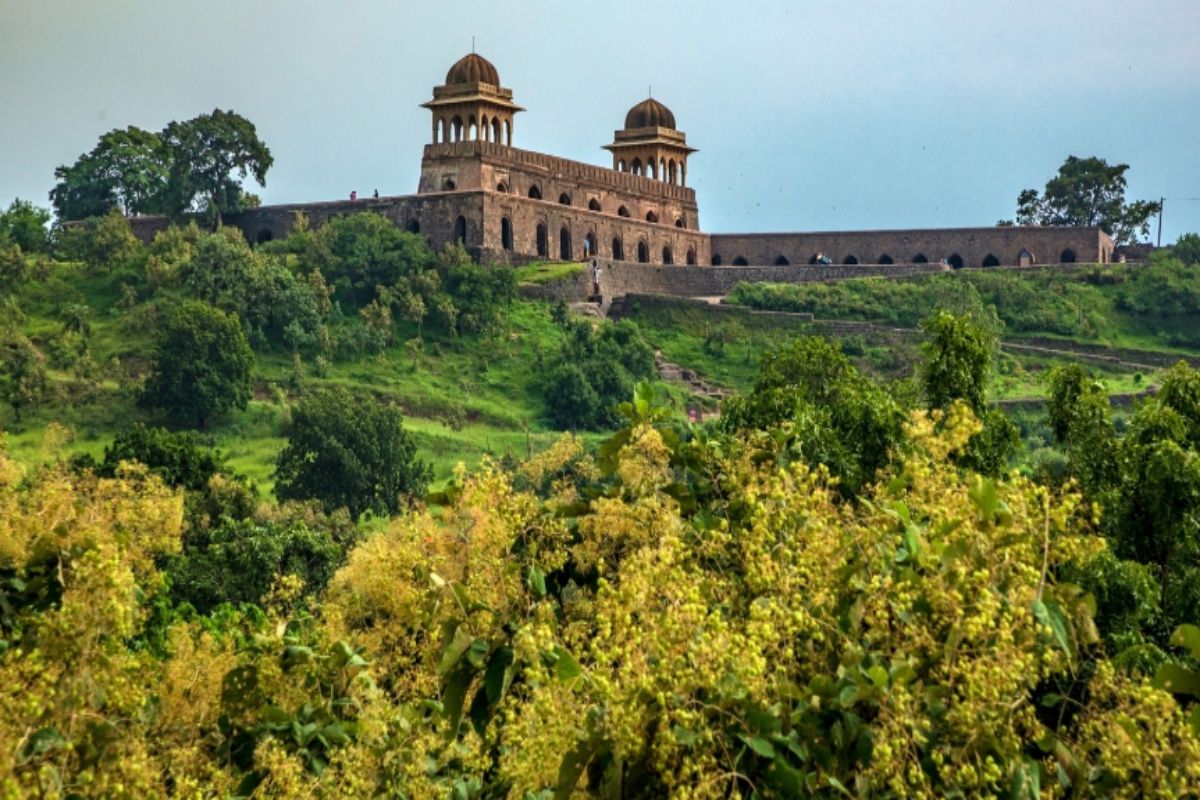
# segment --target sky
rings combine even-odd
[[[55,166],[71,163],[108,130],[134,125],[151,130],[220,107],[249,117],[275,157],[265,188],[253,188],[267,204],[333,199],[380,190],[381,195],[415,193],[422,147],[432,135],[428,112],[420,107],[454,62],[474,47],[492,62],[524,111],[515,122],[514,145],[608,167],[607,144],[629,107],[651,94],[671,108],[695,152],[688,164],[704,230],[716,232],[801,231],[990,225],[1014,215],[1016,195],[1024,188],[1041,188],[1069,154],[1128,164],[1128,199],[1166,199],[1162,241],[1200,228],[1200,0],[876,0],[763,0],[663,2],[325,0],[206,0],[0,0],[0,204],[17,195],[47,206]]]

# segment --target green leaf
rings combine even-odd
[[[555,668],[557,676],[561,682],[566,682],[578,677],[582,674],[582,670],[578,662],[565,650],[556,646],[555,651],[557,658],[555,662]]]
[[[1060,606],[1053,601],[1045,602],[1039,599],[1034,601],[1032,608],[1037,620],[1051,629],[1055,640],[1069,658],[1074,658],[1073,652],[1065,618]]]
[[[1164,663],[1156,670],[1154,681],[1155,686],[1175,694],[1185,694],[1200,698],[1200,672],[1187,669],[1176,663]]]
[[[1172,645],[1184,648],[1188,650],[1193,658],[1200,659],[1200,628],[1195,625],[1185,624],[1176,628],[1171,637],[1170,642]]]
[[[888,683],[888,673],[886,669],[880,665],[875,665],[866,670],[868,676],[876,687],[882,690],[886,690]]]
[[[473,643],[475,639],[465,627],[458,623],[452,623],[452,630],[440,656],[438,672],[443,676],[449,673],[456,665],[467,650]]]
[[[538,598],[544,597],[547,592],[544,572],[536,565],[531,565],[528,571],[527,580],[531,589]]]
[[[483,669],[485,665],[485,659],[488,653],[488,644],[483,638],[475,638],[471,643],[465,654],[468,662],[477,669]]]
[[[445,718],[450,722],[447,733],[448,738],[452,739],[457,736],[459,724],[461,719],[467,691],[472,675],[464,669],[458,669],[451,674],[443,690],[442,701]]]
[[[750,748],[756,754],[765,758],[772,759],[776,758],[776,751],[772,743],[766,738],[755,736],[747,736],[739,733],[738,738]]]
[[[575,794],[575,788],[582,773],[600,748],[602,741],[598,734],[594,734],[586,740],[579,742],[564,758],[560,765],[556,787],[553,800],[567,800]]]
[[[1040,771],[1037,763],[1028,758],[1024,758],[1022,762],[1013,773],[1010,791],[1010,797],[1014,800],[1035,800],[1040,797]]]
[[[504,646],[497,649],[489,660],[485,671],[484,684],[489,703],[493,706],[497,705],[509,688],[513,675],[512,665],[514,660],[513,652],[510,647]]]

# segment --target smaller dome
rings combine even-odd
[[[648,98],[634,106],[627,114],[625,122],[625,129],[628,130],[651,127],[676,128],[676,123],[673,113],[663,104],[652,98]]]
[[[500,83],[497,70],[491,62],[476,53],[471,53],[457,61],[450,69],[447,74],[445,84],[450,85],[473,83],[485,83],[499,87]]]

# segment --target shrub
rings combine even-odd
[[[276,467],[276,494],[281,499],[316,499],[328,510],[346,507],[354,518],[368,511],[380,514],[393,514],[422,494],[433,472],[426,463],[416,458],[416,446],[404,427],[400,410],[366,397],[356,397],[340,387],[320,390],[304,397],[293,411],[293,420],[287,444],[278,456]]]

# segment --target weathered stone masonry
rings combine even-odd
[[[709,234],[701,232],[696,195],[687,184],[687,160],[693,152],[669,108],[651,98],[632,107],[610,145],[612,169],[515,148],[513,144],[514,117],[522,111],[490,62],[473,53],[456,62],[425,107],[432,113],[431,142],[424,149],[417,195],[269,206],[227,216],[225,223],[239,227],[251,243],[285,237],[301,212],[315,228],[340,215],[372,210],[407,230],[423,235],[436,248],[459,241],[478,259],[503,263],[595,259],[629,264],[632,270],[656,270],[645,282],[665,294],[721,294],[739,280],[813,280],[826,273],[876,274],[893,275],[936,270],[943,260],[954,268],[1111,261],[1114,242],[1099,228],[1002,227],[879,231],[754,234]],[[162,217],[132,218],[135,233],[147,241],[168,224]],[[739,273],[712,267],[752,268]]]

